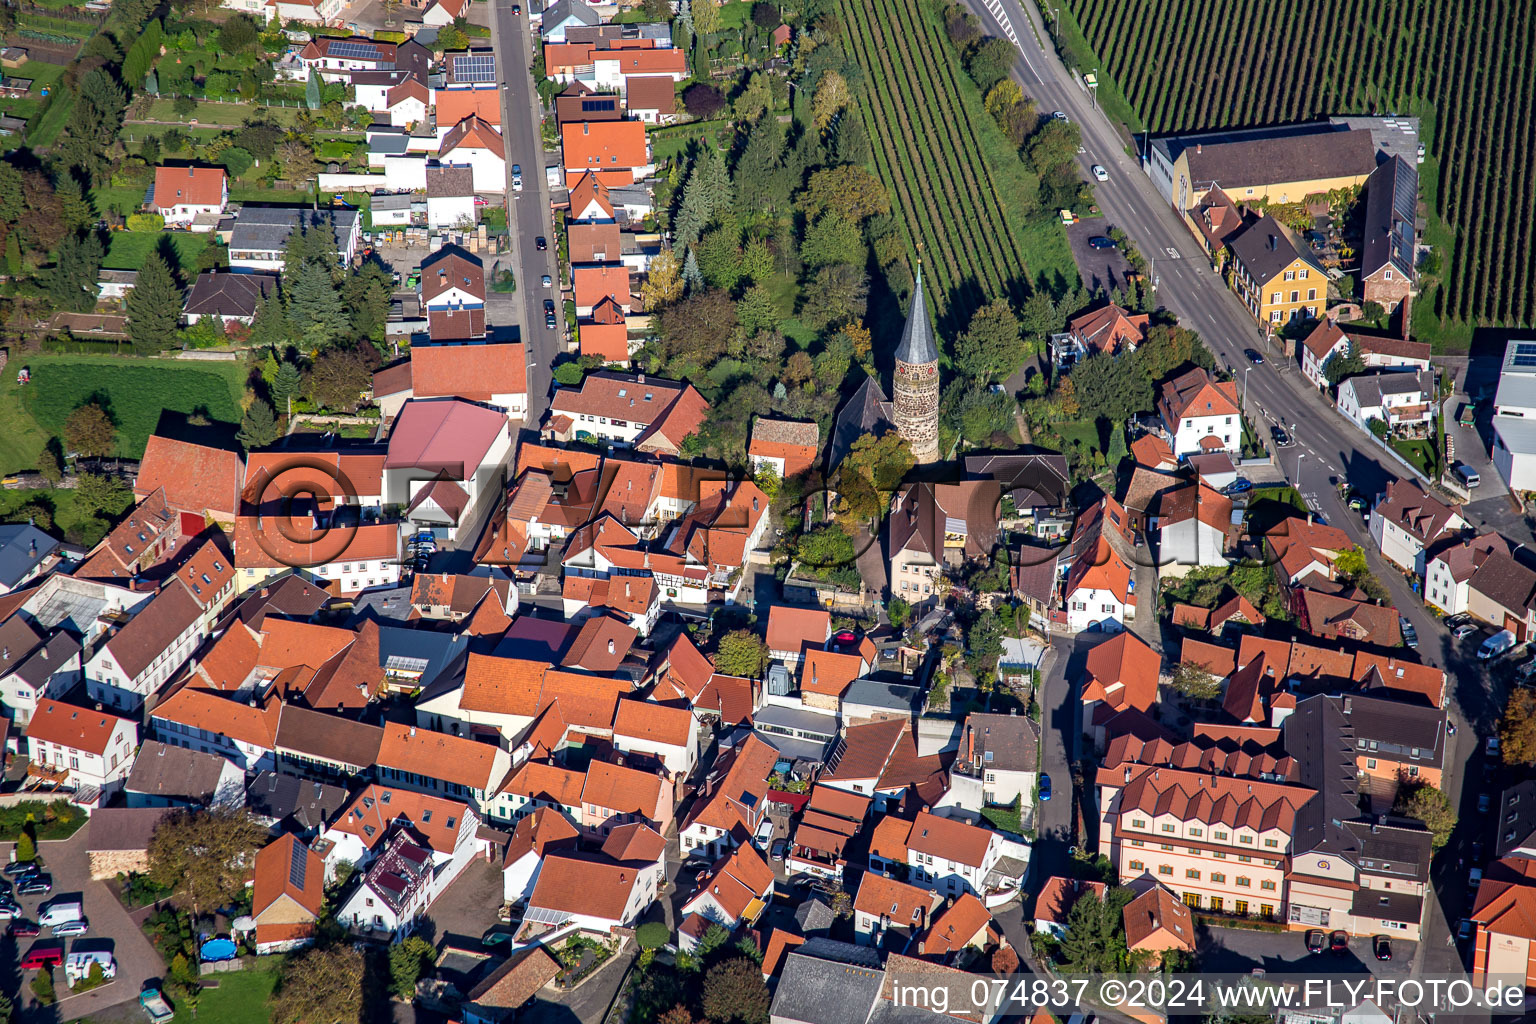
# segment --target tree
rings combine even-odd
[[[315,75],[310,75],[306,83],[305,100],[307,108],[312,111],[320,110],[321,98],[319,76]]]
[[[1005,78],[1000,81],[986,94],[985,107],[999,127],[1015,146],[1021,146],[1028,136],[1038,117],[1036,109],[1033,104],[1026,101],[1018,84],[1011,79]]]
[[[62,472],[58,458],[53,448],[45,446],[39,454],[36,464],[36,468],[40,475],[47,481],[50,486],[55,486],[62,480]]]
[[[1025,353],[1020,331],[1022,326],[1006,299],[1000,297],[976,310],[965,333],[958,340],[954,361],[962,374],[985,383],[1005,378],[1022,363]]]
[[[389,953],[389,965],[393,991],[396,997],[408,1001],[414,998],[417,980],[435,959],[436,951],[432,943],[418,936],[410,936],[399,944],[391,947]]]
[[[712,148],[707,148],[694,163],[683,195],[683,199],[674,228],[674,245],[685,248],[692,247],[694,243],[715,218],[730,207],[732,191],[729,176],[719,153]]]
[[[801,249],[801,257],[807,267],[814,268],[835,264],[851,264],[862,265],[867,257],[862,235],[857,224],[838,212],[829,212],[824,214],[813,223],[806,232]]]
[[[277,158],[281,166],[284,180],[296,184],[306,181],[317,173],[318,165],[311,145],[300,139],[292,139],[283,143],[278,147]]]
[[[778,326],[780,317],[777,304],[768,289],[761,285],[753,285],[744,292],[736,307],[737,322],[747,332],[754,335],[760,331],[770,331]]]
[[[835,159],[838,163],[860,165],[867,164],[873,155],[867,131],[861,117],[844,117],[837,122],[833,150]]]
[[[56,307],[64,311],[84,312],[93,308],[96,302],[98,277],[103,255],[101,238],[93,231],[83,235],[67,234],[60,245],[55,265],[48,279],[49,296]]]
[[[1511,766],[1536,764],[1536,694],[1529,688],[1517,687],[1510,693],[1503,716],[1499,725],[1500,753],[1504,763]]]
[[[682,97],[686,111],[701,120],[709,120],[721,116],[729,105],[719,90],[703,82],[696,82],[683,90]]]
[[[67,137],[59,147],[63,167],[80,169],[93,181],[108,165],[108,155],[122,126],[127,95],[110,72],[102,67],[94,67],[81,77],[76,88],[76,102],[70,114],[67,130]]]
[[[183,296],[165,261],[158,252],[151,252],[141,266],[136,284],[127,299],[127,331],[135,351],[143,356],[157,354],[174,345],[183,304]]]
[[[657,319],[664,352],[670,357],[688,356],[703,369],[724,353],[728,341],[737,325],[735,304],[725,292],[716,289],[698,292],[662,311]]]
[[[346,276],[343,281],[340,293],[344,306],[350,310],[352,334],[381,343],[385,340],[385,323],[388,317],[393,289],[392,284],[383,267],[376,263],[366,263],[362,269]]]
[[[739,230],[733,222],[729,221],[719,228],[711,231],[704,235],[694,249],[697,254],[699,267],[707,283],[712,287],[730,290],[734,290],[740,279],[742,254],[739,242]]]
[[[270,386],[271,393],[273,400],[286,416],[291,414],[291,398],[298,393],[302,384],[302,376],[297,366],[285,360],[279,364]]]
[[[868,287],[868,276],[861,267],[844,263],[819,268],[809,288],[802,289],[799,317],[805,325],[819,333],[863,317],[867,309]]]
[[[131,506],[133,500],[131,491],[111,477],[92,473],[80,473],[77,478],[74,506],[78,514],[111,519],[121,514]]]
[[[682,284],[676,252],[672,249],[664,249],[650,262],[646,280],[641,289],[642,296],[646,310],[653,314],[679,300],[682,296]]]
[[[12,230],[5,235],[4,262],[4,271],[6,275],[13,278],[19,276],[22,271],[22,259],[19,232]]]
[[[36,860],[37,851],[35,839],[29,830],[23,829],[19,834],[15,845],[16,861],[20,863],[27,863]]]
[[[312,349],[323,349],[337,342],[347,333],[350,326],[350,318],[327,268],[313,263],[302,265],[288,290],[288,316],[292,329],[302,337],[306,346]]]
[[[773,258],[766,243],[760,239],[753,239],[748,242],[743,251],[740,262],[740,271],[741,277],[752,283],[762,284],[773,272]]]
[[[363,980],[367,969],[363,954],[350,944],[342,944],[323,949],[313,949],[291,958],[283,965],[278,983],[269,1000],[272,1024],[359,1024],[364,1003]]]
[[[1353,342],[1349,342],[1343,351],[1335,352],[1323,365],[1323,375],[1330,385],[1336,387],[1347,378],[1364,372],[1365,367],[1362,353]]]
[[[1170,684],[1174,690],[1194,700],[1209,701],[1217,699],[1220,695],[1221,689],[1220,682],[1209,672],[1195,665],[1182,661],[1173,671]]]
[[[1102,899],[1090,892],[1084,893],[1072,905],[1067,918],[1066,933],[1061,942],[1061,951],[1067,970],[1083,973],[1110,973],[1124,969],[1128,956],[1123,925],[1123,909],[1130,896],[1129,890],[1113,889],[1107,891]]]
[[[823,73],[814,93],[812,112],[812,118],[818,133],[823,135],[827,133],[837,115],[847,108],[851,102],[851,95],[847,81],[839,72],[829,69]]]
[[[759,71],[751,74],[742,90],[732,103],[733,117],[744,123],[754,123],[765,113],[773,108],[775,102],[771,80],[766,72]]]
[[[370,346],[335,347],[319,355],[312,365],[305,384],[305,390],[310,399],[323,408],[334,410],[348,410],[356,407],[362,393],[369,388],[378,357]]]
[[[1075,124],[1057,119],[1051,119],[1033,134],[1027,143],[1026,150],[1030,162],[1037,172],[1043,175],[1053,168],[1073,162],[1081,142],[1080,128]]]
[[[858,223],[872,216],[889,214],[891,208],[889,194],[881,181],[861,166],[846,165],[813,172],[804,191],[800,195],[799,206],[812,220],[828,210],[836,211]]]
[[[690,7],[695,32],[701,37],[706,39],[720,30],[721,17],[717,0],[692,0]]]
[[[782,14],[774,4],[760,0],[753,4],[751,15],[752,23],[759,28],[770,31],[782,24]]]
[[[1341,574],[1353,580],[1357,580],[1370,574],[1365,552],[1359,546],[1352,546],[1346,549],[1339,551],[1335,557],[1335,568]]]
[[[248,816],[244,809],[217,807],[209,810],[179,809],[164,817],[152,833],[148,852],[150,877],[160,885],[170,888],[189,904],[193,917],[233,902],[243,890],[257,850],[266,840],[265,830]]]
[[[247,450],[252,450],[267,447],[277,440],[280,434],[272,406],[262,398],[255,398],[251,403],[243,418],[237,438]]]
[[[985,40],[973,49],[966,65],[968,72],[984,95],[997,83],[1007,76],[1015,56],[1015,48],[1005,39],[993,37]]]
[[[67,418],[63,427],[63,438],[69,451],[83,457],[98,457],[110,454],[114,445],[116,428],[107,413],[97,404],[93,402],[77,407]]]
[[[854,442],[848,455],[837,469],[838,512],[847,531],[856,533],[860,522],[883,517],[889,509],[889,496],[915,464],[908,441],[893,430],[880,435],[865,434]]]
[[[250,169],[254,162],[254,157],[250,152],[239,146],[228,146],[219,155],[219,159],[230,178],[239,178]]]
[[[784,162],[784,131],[776,117],[759,117],[752,127],[745,146],[735,165],[734,176],[737,209],[743,219],[752,220],[779,213],[787,206],[792,185],[789,172]]]
[[[1151,382],[1135,360],[1120,359],[1108,354],[1095,354],[1073,368],[1071,377],[1080,408],[1096,412],[1114,422],[1123,422],[1133,414],[1152,408],[1153,396]]]
[[[756,633],[746,629],[738,629],[730,632],[721,637],[714,659],[716,671],[722,674],[756,679],[761,677],[767,662],[768,654],[765,642]]]
[[[66,173],[59,181],[57,187],[63,221],[69,231],[80,231],[96,221],[96,215],[88,196],[78,180]]]
[[[1197,333],[1175,325],[1157,325],[1149,330],[1145,341],[1136,349],[1135,358],[1142,366],[1150,380],[1159,381],[1167,379],[1180,369],[1191,366],[1213,369],[1215,364],[1214,358]]]
[[[904,628],[912,613],[912,608],[909,602],[897,595],[893,595],[886,603],[886,614],[892,625],[899,629]]]
[[[642,949],[658,949],[665,945],[670,939],[670,932],[664,922],[657,921],[652,921],[640,924],[636,930],[636,939]]]
[[[292,338],[294,334],[281,299],[275,291],[271,291],[259,300],[251,328],[250,343],[256,347],[264,347],[274,350],[281,350]]]
[[[1432,834],[1432,848],[1438,850],[1445,846],[1456,825],[1457,815],[1446,795],[1439,789],[1426,783],[1416,785],[1404,785],[1399,788],[1393,808],[1394,813],[1422,821]]]
[[[183,118],[188,117],[197,111],[197,100],[190,95],[177,95],[173,101],[172,105],[174,113]]]
[[[226,53],[235,54],[255,46],[259,37],[259,31],[255,23],[243,14],[237,14],[225,22],[219,32],[219,48]]]
[[[761,967],[749,959],[735,958],[721,963],[709,969],[704,978],[701,1002],[705,1017],[712,1024],[767,1024],[770,996],[763,979]]]

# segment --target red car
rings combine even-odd
[[[15,919],[9,924],[8,933],[15,937],[37,937],[41,931],[40,926],[35,922],[24,919]]]
[[[1347,954],[1349,949],[1348,936],[1346,932],[1342,930],[1335,930],[1330,937],[1330,948],[1333,953],[1341,956]]]

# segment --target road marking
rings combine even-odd
[[[1171,258],[1177,259],[1181,258],[1179,251],[1172,247],[1164,247],[1164,252]]]

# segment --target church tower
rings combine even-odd
[[[908,318],[895,357],[893,389],[893,418],[899,434],[908,440],[913,455],[919,464],[933,462],[939,458],[938,441],[939,388],[938,352],[925,301],[920,264]]]

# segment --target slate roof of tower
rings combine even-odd
[[[908,318],[895,357],[897,362],[912,364],[934,363],[938,361],[938,353],[928,312],[925,302],[921,270],[919,269]]]

